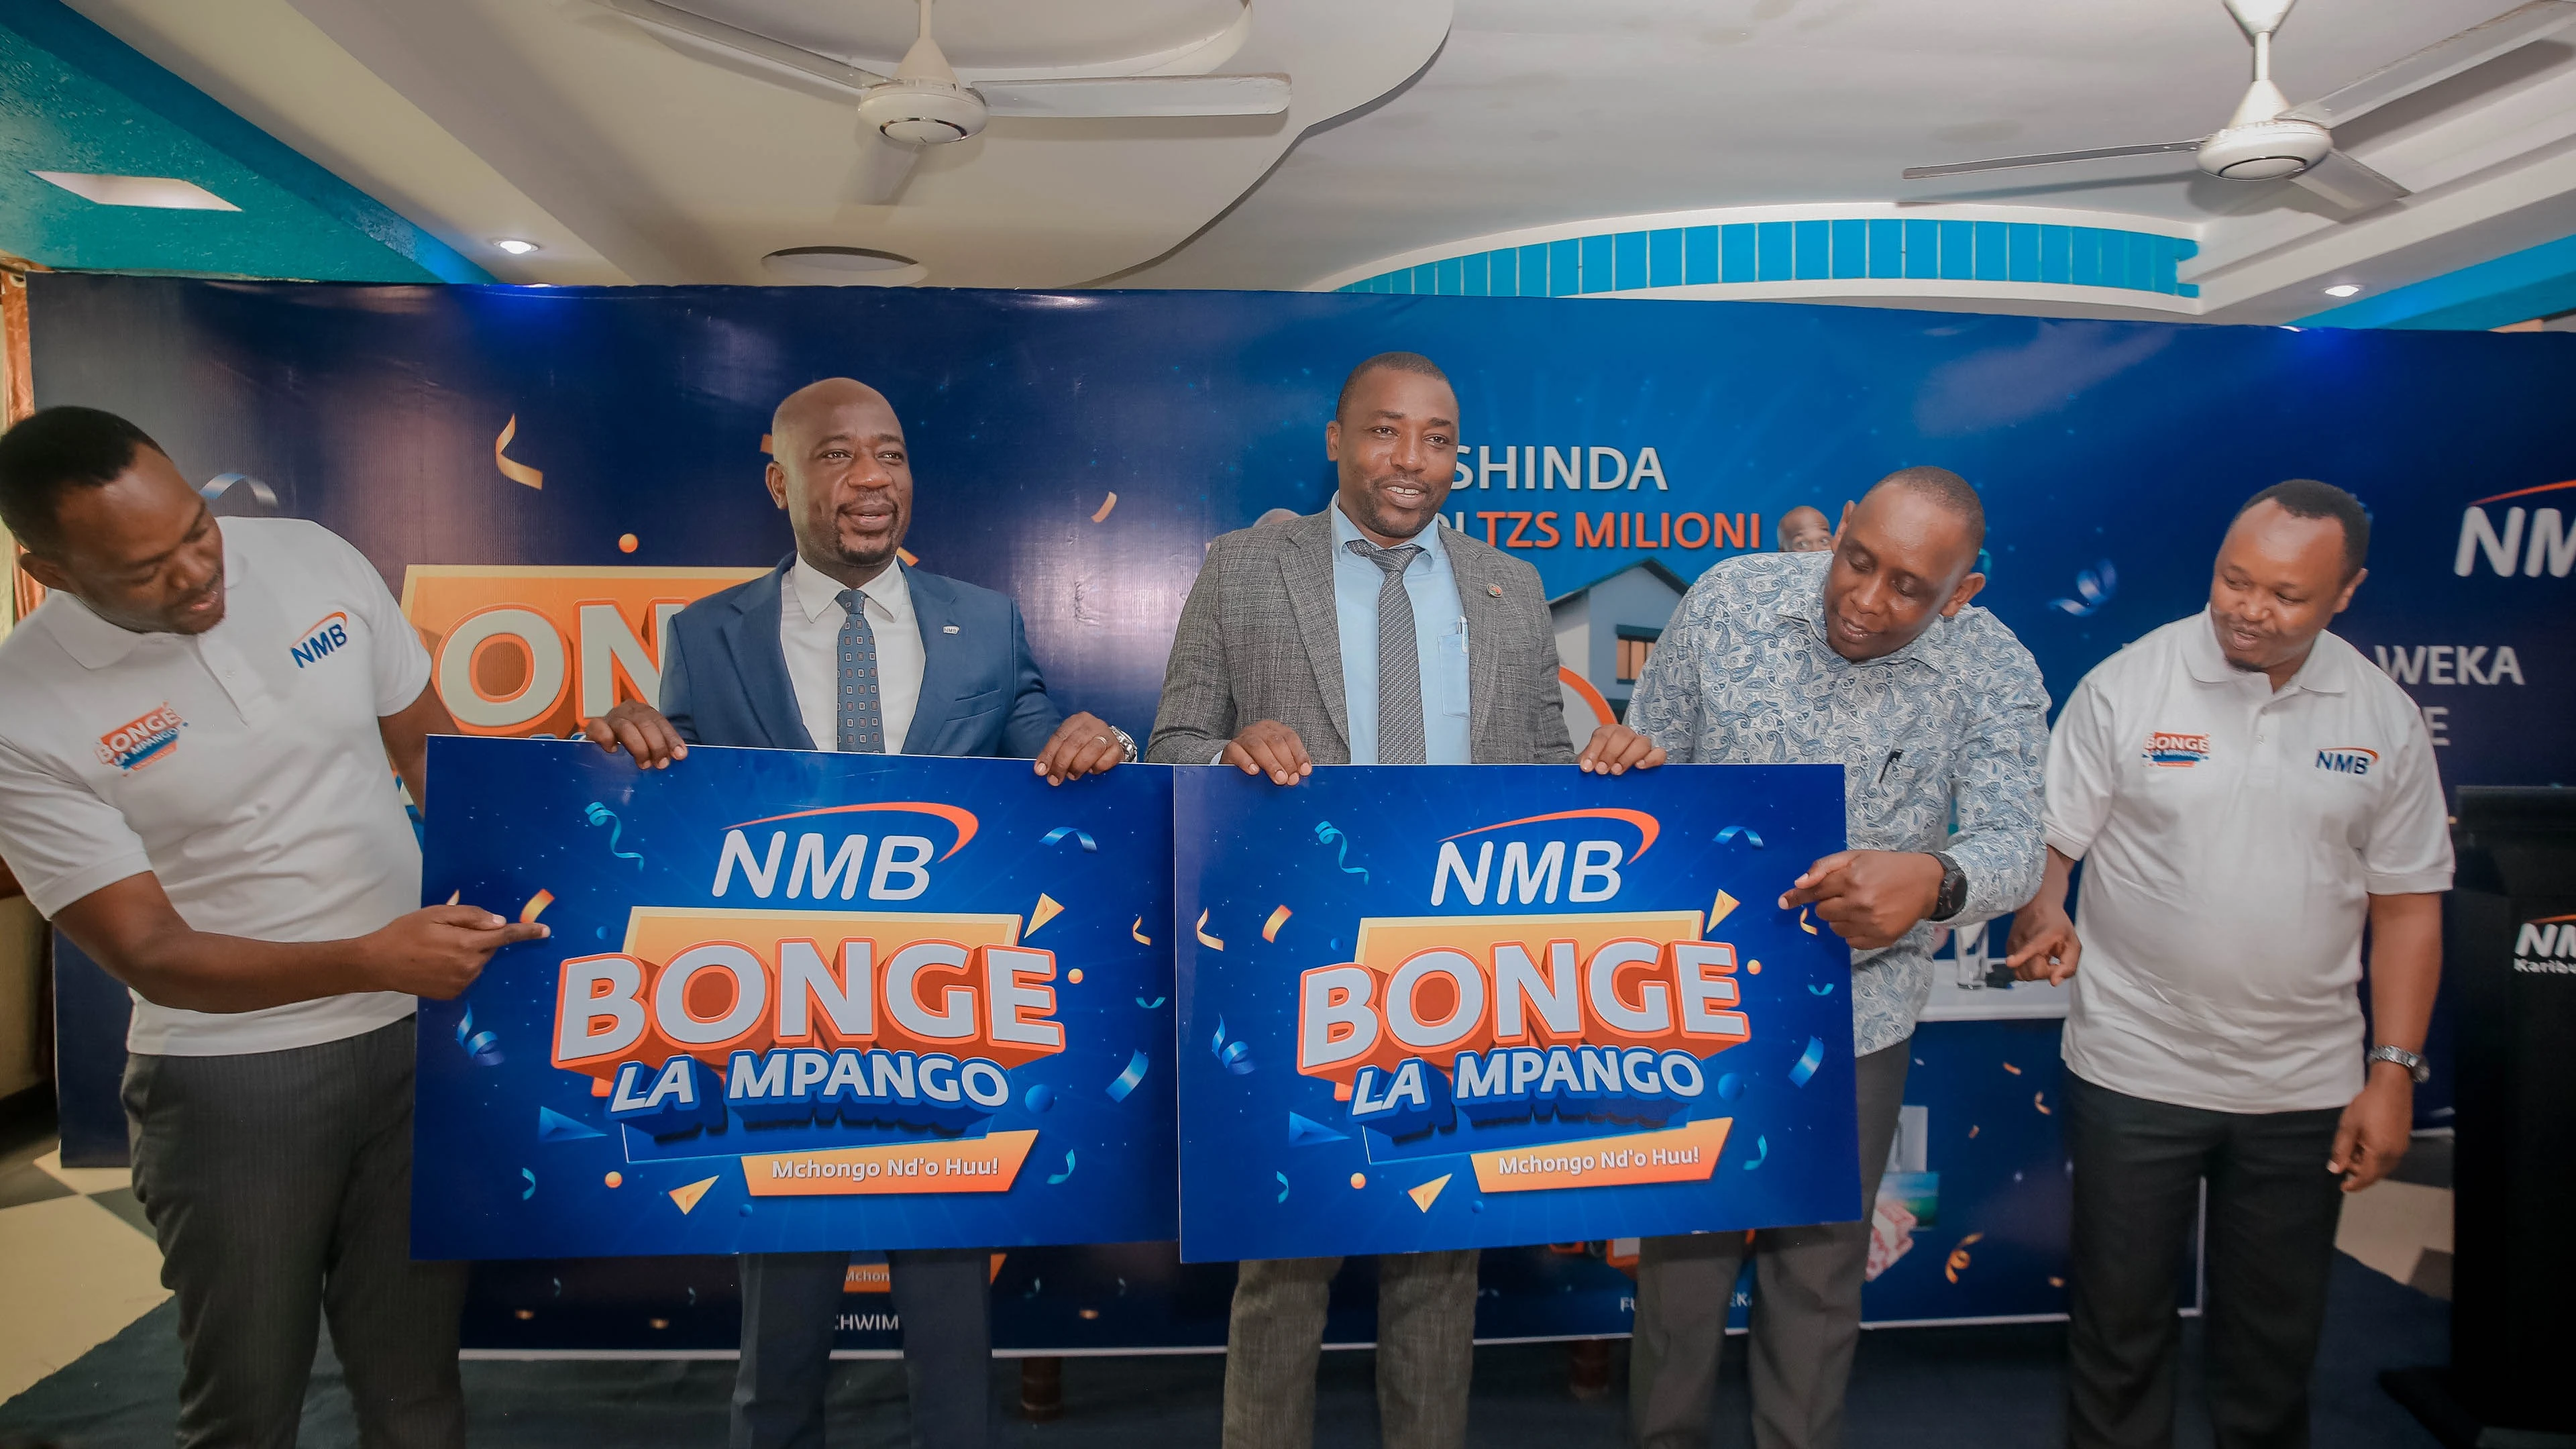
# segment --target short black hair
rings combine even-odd
[[[32,551],[43,552],[59,541],[57,525],[62,494],[74,487],[100,487],[128,471],[139,449],[164,450],[138,426],[115,414],[87,407],[57,406],[37,411],[0,434],[0,522]]]
[[[1337,419],[1343,416],[1347,409],[1354,389],[1362,377],[1376,370],[1401,371],[1431,378],[1445,385],[1451,384],[1448,376],[1438,365],[1422,354],[1406,351],[1391,351],[1375,355],[1362,362],[1349,373],[1337,398],[1335,413]]]
[[[1889,486],[1902,487],[1935,501],[1959,517],[1968,531],[1971,551],[1982,548],[1986,534],[1986,520],[1981,500],[1974,487],[1955,472],[1935,466],[1910,466],[1888,474],[1877,482],[1870,491]]]
[[[2255,493],[2237,512],[2236,519],[2267,501],[2275,504],[2294,517],[2313,519],[2332,518],[2341,526],[2344,545],[2344,578],[2348,580],[2360,572],[2366,563],[2371,526],[2368,511],[2356,496],[2341,488],[2315,479],[2298,478],[2284,481]]]

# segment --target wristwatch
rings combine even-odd
[[[1963,870],[1947,852],[1930,852],[1943,868],[1943,874],[1930,919],[1938,921],[1946,921],[1958,914],[1966,902],[1968,883]]]
[[[1108,725],[1109,731],[1117,739],[1123,750],[1123,763],[1136,763],[1140,757],[1140,751],[1134,738],[1126,731],[1114,725]]]
[[[2426,1083],[2432,1074],[2429,1062],[2421,1054],[2393,1046],[2381,1045],[2372,1048],[2366,1056],[2366,1062],[2388,1061],[2406,1070],[2417,1085]]]

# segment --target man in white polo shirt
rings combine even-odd
[[[28,551],[21,566],[52,593],[0,646],[0,853],[41,912],[134,993],[124,1087],[137,1195],[155,1229],[179,1308],[184,1367],[177,1441],[182,1445],[292,1445],[315,1349],[317,1319],[327,1317],[366,1446],[461,1446],[465,1436],[455,1357],[464,1265],[411,1262],[408,1241],[415,996],[450,998],[471,984],[495,949],[546,933],[467,904],[419,909],[420,855],[391,773],[425,802],[426,735],[454,728],[428,681],[430,661],[374,569],[347,543],[307,521],[216,519],[151,438],[113,414],[67,407],[43,410],[0,435],[0,517]]]
[[[2178,1338],[2176,1283],[2206,1182],[2208,1398],[2218,1446],[2302,1446],[2341,1197],[2384,1175],[2406,1151],[2440,964],[2440,900],[2453,869],[2442,787],[2420,714],[2399,687],[2326,627],[2363,582],[2369,522],[2357,499],[2325,483],[2296,479],[2259,492],[2236,517],[2217,555],[2208,609],[2149,633],[2091,671],[2071,696],[2053,732],[2046,784],[2047,878],[2038,896],[2016,916],[2008,960],[2023,979],[2075,980],[2064,1036],[2066,1133],[2073,1169],[2068,1440],[2080,1448],[2172,1444]],[[2371,1050],[2357,993],[2364,925],[2370,929]],[[2063,907],[2075,861],[2085,862],[2078,926]]]

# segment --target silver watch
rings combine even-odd
[[[2421,1085],[2429,1080],[2431,1069],[2428,1060],[2420,1054],[2393,1046],[2381,1045],[2372,1048],[2366,1056],[2366,1062],[2389,1061],[2406,1070],[2416,1084]]]
[[[1123,757],[1125,763],[1136,763],[1140,758],[1140,751],[1134,738],[1126,731],[1114,725],[1108,725],[1110,732],[1119,742],[1124,752]]]

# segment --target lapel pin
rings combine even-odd
[[[943,626],[942,632],[951,635],[959,633],[959,626],[951,624]]]
[[[1499,584],[1488,584],[1488,591],[1489,595],[1495,598],[1502,598],[1504,592],[1502,588]]]

